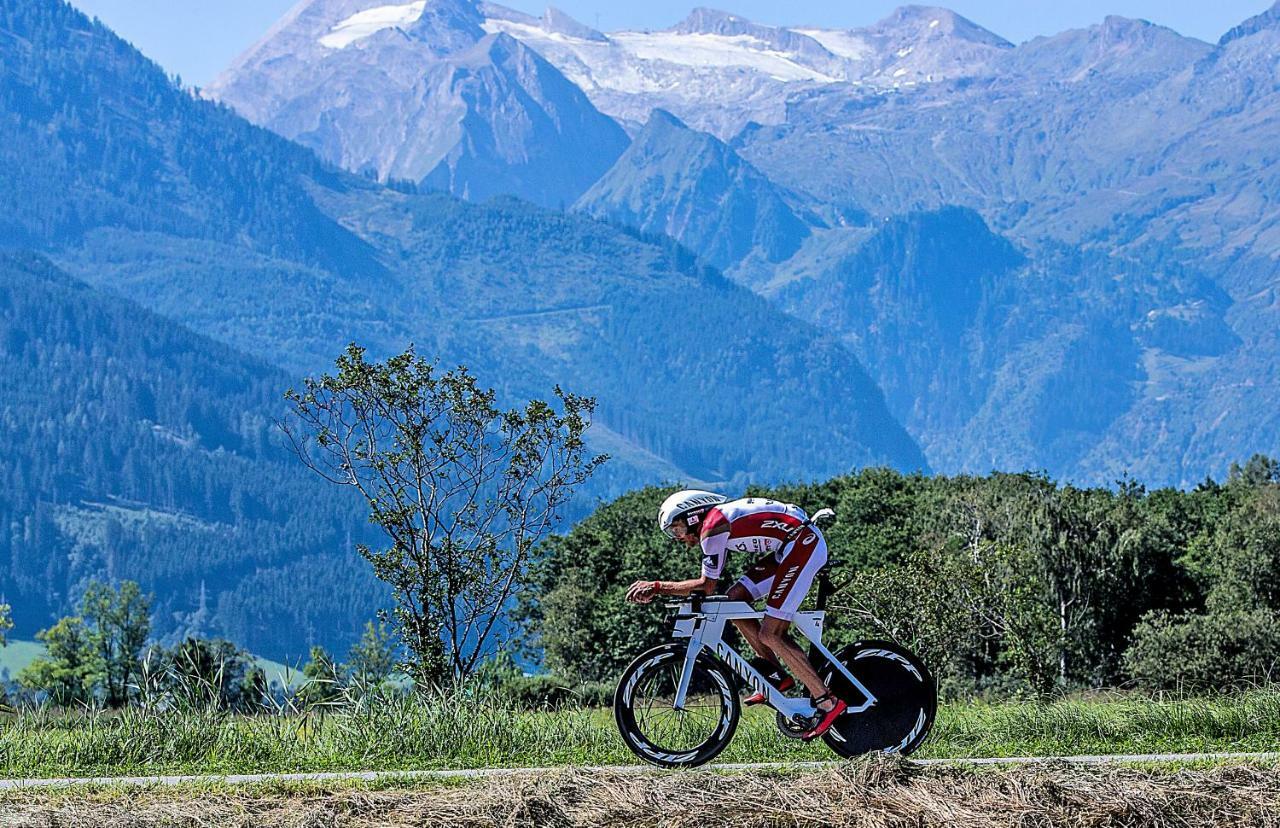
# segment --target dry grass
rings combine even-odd
[[[856,826],[860,828],[1031,826],[1197,828],[1201,826],[1280,827],[1280,769],[1237,766],[1179,771],[1131,768],[1029,767],[1006,769],[921,768],[893,760],[879,759],[816,772],[718,774],[706,771],[635,774],[571,771],[537,777],[509,777],[466,786],[409,787],[401,790],[354,788],[183,792],[151,790],[90,795],[78,801],[54,794],[32,794],[0,803],[0,826],[45,826],[62,828],[144,826],[235,826],[307,828],[393,826],[577,826],[704,828],[715,826]]]

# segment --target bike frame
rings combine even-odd
[[[674,637],[690,639],[673,702],[674,709],[683,710],[696,659],[703,649],[711,650],[755,690],[764,693],[772,706],[789,718],[814,715],[817,711],[807,697],[791,698],[779,691],[736,650],[723,639],[726,622],[745,619],[760,619],[765,615],[746,602],[726,600],[723,596],[696,597],[670,606],[678,607]],[[848,708],[848,713],[861,713],[879,701],[821,641],[825,613],[821,611],[798,612],[791,624],[833,665],[841,672],[864,697],[864,701]]]

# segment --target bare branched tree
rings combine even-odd
[[[328,481],[355,488],[369,505],[371,520],[387,534],[385,549],[357,548],[394,592],[396,626],[414,661],[408,665],[420,680],[435,683],[467,676],[491,648],[503,609],[522,583],[532,549],[553,528],[566,501],[607,457],[589,455],[583,439],[595,407],[595,400],[555,390],[558,407],[536,399],[521,409],[499,410],[493,390],[481,388],[465,366],[442,373],[410,349],[381,363],[366,361],[364,349],[352,344],[337,361],[337,374],[305,379],[303,392],[289,391],[290,417],[281,425],[303,463]]]

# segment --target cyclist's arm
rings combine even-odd
[[[657,595],[687,596],[695,592],[702,592],[706,594],[714,594],[720,579],[703,576],[698,578],[681,581],[654,581]]]
[[[722,530],[718,530],[701,539],[702,563],[702,577],[681,581],[638,581],[632,584],[627,593],[626,600],[638,603],[646,603],[659,595],[668,595],[682,597],[697,592],[711,594],[716,592],[728,553],[727,544],[729,536],[729,528],[727,523]]]
[[[697,592],[711,594],[716,591],[724,568],[728,553],[727,545],[731,528],[726,525],[701,539],[702,564],[701,577],[684,581],[668,582],[655,582],[655,594],[684,596]]]
[[[718,579],[703,577],[682,581],[636,581],[627,589],[626,600],[635,603],[647,603],[658,595],[686,596],[698,591],[710,594],[714,592],[718,584]]]

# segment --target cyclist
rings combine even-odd
[[[702,555],[701,577],[683,581],[635,581],[627,591],[627,601],[646,604],[658,595],[686,596],[695,592],[714,593],[731,550],[761,556],[726,594],[729,600],[755,602],[767,597],[763,623],[751,618],[733,622],[761,659],[755,665],[782,692],[794,686],[794,680],[784,674],[784,663],[808,690],[819,713],[818,723],[801,737],[808,741],[824,734],[848,706],[828,689],[805,654],[788,633],[791,621],[828,556],[824,537],[799,507],[763,498],[745,498],[729,501],[726,497],[702,490],[685,490],[669,496],[659,508],[658,525],[668,536],[690,547],[700,547]],[[767,699],[762,692],[745,699],[746,704],[759,704]]]

